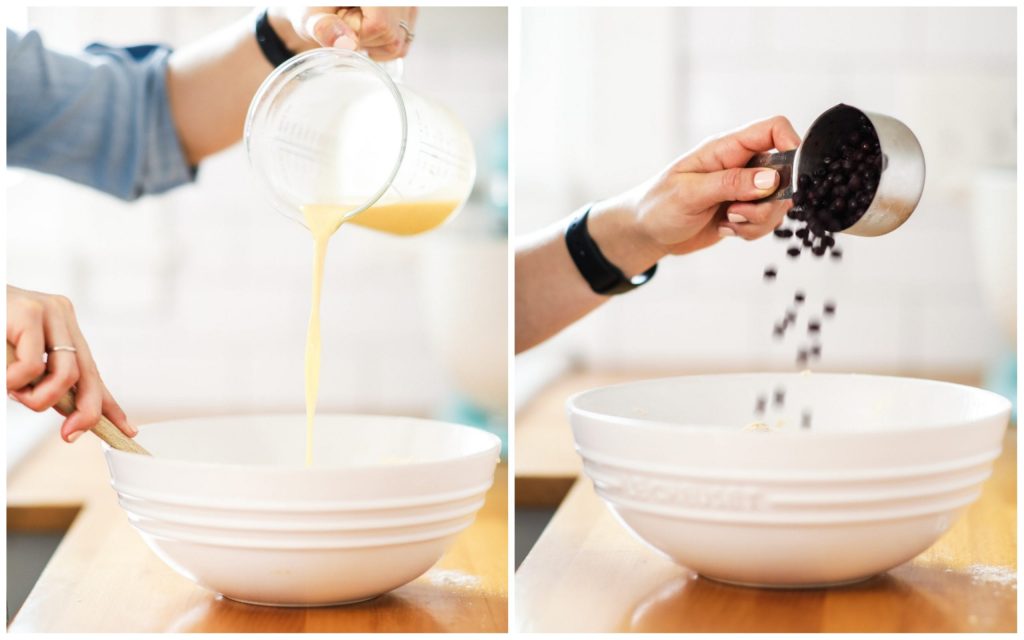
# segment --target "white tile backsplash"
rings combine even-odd
[[[311,241],[307,231],[274,211],[249,169],[244,149],[238,144],[203,163],[196,183],[162,196],[127,204],[57,179],[27,173],[7,181],[8,271],[11,284],[70,296],[107,384],[125,407],[157,411],[303,410],[303,354],[310,299]],[[334,410],[428,414],[443,405],[455,388],[447,355],[434,347],[428,330],[430,297],[423,294],[419,275],[428,238],[394,238],[350,226],[333,238],[326,266],[322,308],[324,353],[322,363],[320,408]],[[416,42],[405,69],[405,81],[456,112],[481,148],[505,115],[507,106],[507,34],[504,8],[429,8],[422,9]],[[29,15],[45,36],[71,49],[95,38],[121,44],[156,39],[180,45],[249,11],[242,8],[218,10],[179,7],[167,9],[32,9]],[[469,204],[459,216],[482,217],[494,214]],[[451,312],[473,318],[472,300],[464,301]],[[482,156],[477,171],[485,177],[492,169]],[[129,29],[123,25],[128,18],[138,21]]]
[[[991,65],[1011,63],[1016,54],[1017,7],[991,7],[957,8],[950,7],[909,10],[920,25],[923,36],[920,51],[927,59],[932,59],[942,64],[954,59],[962,61],[985,61]]]
[[[897,57],[912,46],[914,28],[910,11],[900,8],[807,8],[778,8],[755,11],[760,19],[762,30],[773,35],[768,42],[768,51],[779,55],[777,62],[794,63],[808,63],[814,60],[865,57],[871,60]]]
[[[801,135],[820,112],[840,101],[898,117],[911,127],[922,142],[928,166],[925,194],[914,216],[899,230],[879,238],[839,237],[846,253],[841,263],[789,260],[783,253],[784,244],[770,237],[750,244],[733,238],[696,254],[663,260],[653,283],[608,304],[565,333],[551,349],[590,365],[685,370],[793,367],[794,344],[777,345],[770,337],[771,321],[780,316],[797,286],[818,306],[826,295],[839,302],[839,314],[825,327],[823,368],[860,370],[980,369],[1006,344],[982,298],[977,256],[968,217],[978,196],[975,178],[988,167],[1016,165],[1016,17],[1014,8],[803,8],[700,8],[665,10],[525,10],[523,86],[544,87],[544,105],[530,91],[518,95],[520,156],[517,165],[519,215],[535,229],[567,215],[580,204],[607,194],[611,187],[649,175],[708,136],[775,113],[787,115]],[[575,104],[585,75],[623,93],[588,105],[588,112],[575,119],[559,112],[560,105]],[[654,36],[623,28],[615,42],[616,65],[605,65],[607,48],[592,38],[621,21],[653,25]],[[551,33],[574,32],[570,70],[536,52],[552,52]],[[779,281],[769,286],[761,281],[762,268],[770,261],[781,267]],[[562,147],[589,138],[586,155]],[[658,34],[667,23],[677,33],[667,45]],[[615,131],[589,128],[615,119],[623,124]],[[662,108],[673,114],[671,127],[662,125]],[[550,136],[552,118],[558,121],[557,136]],[[530,28],[544,17],[543,32]]]

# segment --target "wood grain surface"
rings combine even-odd
[[[1002,453],[981,497],[935,545],[912,561],[868,581],[850,587],[804,590],[767,590],[731,586],[704,579],[651,550],[624,529],[596,495],[588,478],[579,479],[516,574],[516,630],[534,632],[996,632],[1016,631],[1016,429],[1010,429]]]
[[[614,373],[576,373],[564,376],[547,387],[515,416],[515,502],[517,507],[555,507],[561,503],[583,469],[575,450],[571,432],[566,415],[566,399],[573,394],[588,389],[651,376],[638,376],[618,372]]]
[[[54,435],[13,471],[8,480],[8,530],[33,531],[70,528],[24,604],[8,627],[13,632],[502,632],[507,630],[508,572],[507,521],[507,465],[499,464],[494,484],[473,526],[460,534],[452,547],[430,571],[411,583],[369,602],[341,607],[288,609],[240,604],[208,592],[171,570],[148,549],[117,504],[98,440],[85,438],[70,446]]]

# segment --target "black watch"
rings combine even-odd
[[[565,232],[565,239],[570,254],[578,270],[594,292],[603,295],[615,295],[627,292],[649,281],[657,271],[657,263],[644,272],[630,279],[626,278],[622,271],[608,260],[602,253],[588,231],[587,221],[590,210],[589,205],[583,213],[572,220]]]
[[[276,68],[297,54],[290,50],[269,23],[268,14],[268,9],[264,9],[259,15],[255,27],[255,34],[256,38],[264,57]]]

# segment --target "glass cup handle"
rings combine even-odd
[[[404,74],[404,64],[402,58],[398,58],[378,63],[395,82],[401,82]]]

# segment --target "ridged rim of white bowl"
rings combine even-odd
[[[315,502],[311,503],[247,501],[245,505],[240,505],[236,502],[205,500],[197,498],[182,498],[150,492],[133,487],[117,484],[112,478],[111,485],[119,495],[126,495],[136,500],[188,507],[258,512],[319,513],[330,511],[372,511],[437,504],[472,497],[481,493],[486,494],[493,484],[493,474],[488,482],[471,488],[448,492],[407,498],[382,499],[364,502]]]
[[[640,473],[655,473],[669,476],[718,481],[745,481],[754,480],[765,483],[812,481],[845,481],[880,480],[923,477],[972,468],[978,465],[991,463],[1001,455],[1002,447],[972,456],[925,465],[918,465],[910,467],[894,467],[883,469],[824,470],[786,473],[771,471],[772,477],[765,477],[767,470],[725,469],[700,469],[622,459],[602,453],[597,453],[586,449],[577,444],[576,451],[584,461],[590,460],[598,464]]]
[[[126,506],[119,496],[119,503],[123,510],[132,516],[179,525],[222,530],[281,532],[302,533],[325,533],[404,528],[412,526],[427,525],[461,518],[472,515],[479,511],[486,501],[483,496],[468,505],[459,508],[437,513],[423,514],[419,516],[407,516],[399,519],[370,521],[353,525],[341,526],[337,524],[320,523],[260,522],[248,520],[233,522],[225,520],[218,521],[176,513],[172,517],[168,515],[148,513],[139,510],[137,506]]]
[[[363,531],[345,532],[318,532],[314,531],[292,532],[233,530],[220,530],[201,527],[193,527],[168,520],[139,517],[129,514],[129,522],[132,526],[173,539],[182,536],[198,536],[210,541],[223,540],[227,546],[233,546],[233,541],[246,540],[254,543],[274,545],[283,543],[303,548],[311,544],[326,545],[331,548],[340,548],[347,544],[354,544],[361,549],[371,542],[384,541],[385,545],[399,544],[414,538],[446,535],[453,528],[470,526],[475,519],[475,512],[452,520],[419,527],[408,527],[403,530],[386,532]]]
[[[455,535],[472,525],[475,517],[467,522],[440,530],[391,537],[349,541],[343,544],[335,543],[310,544],[288,543],[269,544],[264,541],[258,542],[238,540],[224,541],[187,533],[171,535],[149,531],[137,522],[131,521],[132,526],[145,535],[169,541],[237,549],[280,550],[308,551],[319,550],[338,550],[365,549],[444,539]]]
[[[768,498],[772,504],[781,507],[799,508],[864,505],[909,500],[921,500],[966,490],[972,487],[980,487],[991,475],[991,467],[957,482],[948,482],[939,486],[923,487],[917,490],[881,490],[874,493],[859,493],[852,492],[810,496],[796,494],[795,492],[774,494]]]
[[[958,481],[948,481],[911,489],[898,489],[891,487],[880,487],[875,491],[831,491],[827,493],[795,489],[775,488],[765,488],[763,483],[727,485],[693,484],[692,488],[715,489],[750,489],[763,493],[762,497],[774,506],[785,507],[816,508],[849,505],[865,505],[913,499],[924,499],[964,490],[974,486],[981,486],[992,474],[991,464],[986,464],[983,468]],[[591,469],[585,469],[587,475],[596,486],[599,482],[607,486],[605,478],[595,478]],[[599,473],[599,475],[621,478],[614,474]],[[646,477],[658,480],[658,475]]]
[[[566,408],[570,416],[576,415],[607,424],[613,424],[628,428],[639,428],[679,432],[720,435],[724,437],[748,437],[752,434],[743,431],[740,425],[699,425],[621,416],[582,409],[576,405],[582,397],[611,389],[659,381],[678,380],[700,381],[727,378],[754,377],[777,380],[781,376],[791,377],[798,374],[761,373],[711,374],[688,376],[676,376],[642,379],[593,388],[573,394],[566,399]],[[897,424],[882,424],[856,432],[832,432],[816,430],[782,431],[771,433],[776,438],[823,439],[858,439],[864,437],[875,437],[879,434],[909,434],[962,429],[966,420],[932,423],[926,426],[905,426]],[[1004,413],[1009,415],[1012,405],[1008,399],[991,391],[950,382],[908,377],[847,373],[817,373],[818,376],[872,379],[905,380],[955,387],[990,396],[1001,405],[999,409],[970,420],[972,422],[993,419]]]
[[[489,457],[495,457],[495,466],[500,460],[501,440],[497,435],[480,428],[458,423],[412,417],[364,414],[326,414],[322,417],[334,416],[356,419],[382,420],[387,419],[399,419],[471,430],[490,440],[491,444],[484,449],[473,454],[398,464],[381,464],[349,465],[338,467],[315,467],[219,463],[153,456],[142,456],[148,465],[156,464],[161,466],[184,465],[197,469],[208,469],[222,471],[242,471],[253,474],[254,468],[258,473],[272,476],[286,474],[290,476],[298,470],[307,475],[326,475],[358,471],[382,469],[391,467],[405,469],[426,470],[432,467],[446,467],[454,462],[466,462]],[[140,431],[149,427],[174,423],[198,421],[224,421],[240,419],[277,418],[296,415],[291,413],[277,414],[257,414],[183,418],[156,422],[139,426]],[[104,442],[101,447],[106,455],[131,461],[137,460],[139,454],[114,449]]]
[[[595,492],[604,500],[612,506],[618,506],[644,514],[676,520],[707,523],[766,526],[810,525],[840,525],[899,520],[954,511],[970,505],[977,500],[981,493],[980,485],[971,495],[941,504],[916,509],[908,508],[886,512],[881,510],[865,514],[832,514],[826,518],[821,513],[816,514],[803,512],[796,514],[773,511],[743,512],[681,509],[610,497],[595,487]],[[750,517],[758,514],[760,518]]]

